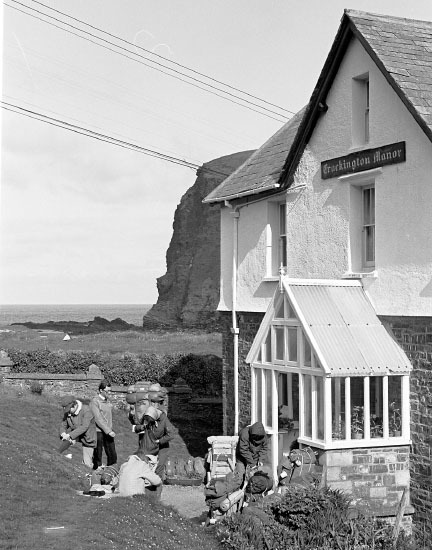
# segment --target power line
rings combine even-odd
[[[9,0],[26,8],[58,22],[64,25],[94,38],[147,61],[190,79],[188,80],[167,72],[155,66],[143,62],[135,58],[90,39],[83,36],[38,16],[6,3],[5,6],[15,10],[76,36],[131,60],[139,63],[152,69],[214,95],[279,122],[286,122],[287,118],[286,115],[281,114],[261,105],[240,97],[230,92],[223,90],[184,73],[155,61],[112,42],[89,32],[22,3],[17,0]],[[233,97],[243,102],[242,104],[230,98]],[[197,82],[207,87],[206,89],[193,82]],[[252,105],[262,110],[260,111],[249,106]],[[212,90],[216,90],[227,95],[222,95]],[[273,114],[280,118],[276,118],[267,113]]]
[[[30,0],[32,2],[82,24],[107,35],[115,39],[139,49],[147,53],[198,75],[245,95],[258,100],[261,102],[276,108],[280,110],[294,115],[296,113],[261,98],[218,80],[214,78],[177,62],[168,59],[158,54],[115,35],[72,16],[36,0]],[[18,0],[10,0],[15,2]]]
[[[228,177],[230,174],[204,167],[181,158],[165,154],[155,150],[144,147],[134,143],[116,138],[107,134],[99,133],[84,127],[69,123],[66,121],[47,116],[42,113],[23,108],[18,105],[2,101],[2,109],[42,122],[91,138],[150,156],[172,163],[177,164],[196,170],[201,170],[221,176]]]

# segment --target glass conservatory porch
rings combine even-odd
[[[275,468],[283,454],[288,454],[291,444],[296,440],[301,445],[310,445],[323,450],[402,445],[409,444],[409,373],[412,367],[407,357],[381,324],[359,281],[298,280],[282,278],[280,288],[275,294],[261,325],[247,358],[251,366],[251,422],[262,421],[272,439],[273,463]]]

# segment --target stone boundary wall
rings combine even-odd
[[[0,367],[0,380],[9,386],[30,391],[32,382],[40,382],[43,386],[44,392],[59,397],[65,394],[71,394],[80,399],[89,400],[97,394],[99,385],[103,377],[99,369],[94,365],[87,373],[73,374],[26,373],[10,373],[10,367]],[[198,426],[203,421],[211,420],[217,433],[212,434],[204,433],[203,437],[210,435],[221,435],[220,431],[222,412],[222,399],[215,397],[196,397],[190,387],[183,385],[174,386],[166,388],[168,392],[164,405],[168,415],[171,420],[188,418],[193,423]],[[126,408],[126,402],[127,386],[119,386],[113,385],[111,397],[114,407],[121,409]]]
[[[413,366],[413,370],[410,377],[411,437],[412,442],[410,458],[411,480],[411,502],[415,509],[414,522],[422,525],[425,532],[432,535],[432,465],[432,323],[432,317],[392,317],[387,316],[379,318],[394,336],[409,358]]]

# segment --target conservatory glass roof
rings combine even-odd
[[[290,279],[286,277],[281,279],[281,287],[277,290],[262,323],[262,328],[258,333],[247,359],[250,363],[255,360],[260,344],[259,339],[274,322],[275,312],[275,303],[279,300],[280,290],[285,294],[298,319],[311,346],[314,350],[325,373],[331,376],[357,376],[403,374],[409,372],[412,367],[408,358],[379,320],[360,282],[343,280],[308,280]]]

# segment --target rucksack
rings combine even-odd
[[[273,485],[273,481],[267,473],[263,472],[256,472],[250,479],[246,488],[246,492],[253,494],[261,494],[267,491],[272,489]]]

